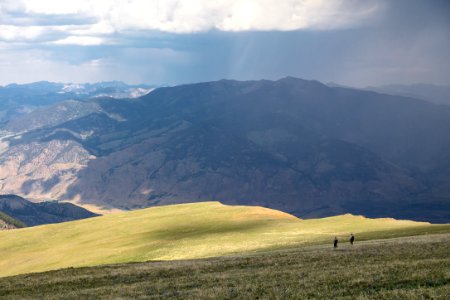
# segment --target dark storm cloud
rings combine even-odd
[[[298,30],[228,30],[213,29],[216,15],[200,23],[194,18],[183,17],[183,28],[199,28],[200,24],[210,29],[181,33],[164,19],[159,23],[138,23],[139,17],[135,23],[125,23],[124,19],[114,19],[113,23],[100,21],[92,15],[71,12],[63,14],[24,11],[17,7],[3,12],[0,28],[0,42],[0,65],[1,69],[0,82],[46,80],[65,81],[96,81],[113,79],[160,84],[172,84],[228,78],[244,79],[277,78],[289,75],[356,86],[421,82],[450,84],[450,1],[401,0],[387,2],[378,0],[376,8],[357,1],[345,1],[333,8],[340,19],[337,23],[325,18],[320,19],[322,23],[298,23]],[[306,19],[320,16],[320,9],[310,6]],[[273,23],[265,23],[257,18],[253,26],[263,28]],[[241,28],[246,24],[236,19],[233,28]],[[355,21],[348,13],[355,9]],[[30,68],[41,71],[36,73],[29,72]],[[279,12],[285,11],[281,1]],[[292,25],[280,23],[279,27]],[[332,2],[324,1],[324,6]],[[159,26],[168,30],[158,30]]]

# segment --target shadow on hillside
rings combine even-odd
[[[248,222],[230,223],[225,224],[221,223],[212,225],[204,222],[198,223],[177,225],[164,229],[149,231],[142,234],[142,239],[152,239],[168,241],[179,241],[185,239],[197,239],[209,236],[217,235],[221,235],[229,233],[248,233],[252,231],[256,231],[261,228],[267,226],[267,222],[263,221],[246,221]]]

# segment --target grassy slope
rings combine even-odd
[[[0,221],[2,221],[6,224],[4,225],[11,225],[15,227],[16,228],[23,228],[27,226],[22,222],[13,218],[6,214],[0,211]]]
[[[448,254],[450,243],[450,234],[440,234],[361,242],[351,247],[347,242],[334,251],[330,245],[299,247],[287,250],[279,250],[256,254],[195,260],[138,263],[59,270],[43,273],[16,276],[0,279],[0,299],[100,299],[123,298],[138,299],[146,298],[161,299],[293,299],[447,299],[450,294],[450,258]]]
[[[281,212],[259,207],[226,206],[216,202],[200,203],[158,207],[65,223],[40,226],[12,231],[0,232],[0,277],[24,273],[35,272],[70,267],[90,266],[102,264],[163,260],[200,258],[285,247],[293,247],[302,244],[330,242],[335,234],[347,238],[350,231],[354,232],[358,240],[438,232],[450,232],[450,226],[385,219],[372,220],[349,215],[313,220],[300,220],[292,216]]]

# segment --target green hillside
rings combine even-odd
[[[147,261],[148,260],[166,260],[200,258],[266,250],[312,244],[329,243],[335,235],[346,240],[350,232],[356,233],[357,240],[443,232],[450,232],[450,225],[433,225],[408,221],[398,221],[390,219],[368,219],[358,216],[346,215],[321,219],[301,220],[288,214],[266,208],[243,206],[228,206],[215,202],[198,203],[157,207],[64,223],[0,232],[0,276],[4,276],[71,267],[90,266],[104,264]]]
[[[450,294],[450,258],[448,251],[450,244],[450,233],[357,242],[354,246],[345,243],[335,250],[328,245],[317,245],[270,251],[260,253],[201,259],[118,264],[83,268],[70,268],[40,273],[0,278],[0,299],[5,300],[40,299],[75,299],[250,299],[340,299],[344,300],[395,299],[421,300],[426,299],[447,299]]]
[[[1,226],[2,228],[1,224],[6,227],[21,228],[26,227],[26,225],[22,222],[13,218],[10,216],[1,211],[0,212],[0,230],[2,229]]]

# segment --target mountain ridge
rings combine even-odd
[[[52,223],[58,223],[99,216],[87,210],[70,203],[60,203],[53,201],[34,203],[16,195],[0,195],[0,212],[18,221],[16,228],[28,226],[34,226]]]
[[[407,84],[395,84],[379,86],[370,86],[365,88],[366,90],[370,90],[388,94],[397,95],[413,98],[425,100],[437,104],[446,105],[450,105],[450,85],[437,85],[420,83],[405,85]]]
[[[376,217],[381,216],[443,222],[449,221],[450,189],[447,179],[450,175],[443,166],[450,162],[449,150],[450,110],[424,101],[352,89],[329,87],[319,82],[288,77],[277,81],[264,80],[247,82],[228,80],[160,88],[143,97],[134,100],[92,99],[87,103],[97,109],[77,117],[1,138],[6,147],[0,157],[0,170],[6,170],[1,178],[4,192],[19,193],[35,199],[45,197],[113,208],[130,209],[184,202],[218,200],[231,204],[261,205],[289,212],[301,217],[316,217],[350,212]]]

